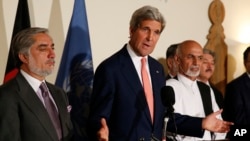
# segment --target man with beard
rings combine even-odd
[[[16,35],[12,41],[11,46],[12,51],[15,56],[16,65],[19,69],[19,72],[16,77],[4,84],[0,88],[0,140],[3,141],[58,141],[67,141],[71,139],[72,127],[70,119],[70,106],[68,106],[68,101],[66,93],[61,89],[44,80],[46,76],[52,73],[55,63],[54,58],[55,60],[54,44],[52,39],[49,35],[47,29],[41,28],[28,28],[23,30]]]
[[[214,111],[212,105],[210,91],[210,87],[205,84],[196,80],[200,73],[200,68],[203,61],[203,50],[201,46],[198,42],[191,40],[187,40],[179,44],[177,50],[177,54],[175,58],[179,68],[178,73],[176,79],[170,79],[166,81],[166,85],[172,87],[174,91],[175,95],[175,100],[174,109],[176,113],[192,116],[201,117],[205,117],[210,114]],[[183,141],[204,140],[209,140],[213,139],[212,136],[214,134],[206,130],[202,138],[190,137],[192,136],[177,135],[177,139]],[[223,111],[216,111],[220,114]]]

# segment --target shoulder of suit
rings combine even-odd
[[[166,81],[166,85],[172,86],[179,85],[182,83],[176,79],[172,78],[171,78],[167,80]]]
[[[248,78],[249,78],[247,74],[248,73],[243,73],[243,74],[229,82],[227,85],[227,86],[230,85],[228,86],[233,85],[237,85],[243,83],[244,83],[244,81]]]
[[[210,89],[210,87],[206,84],[202,82],[198,81],[197,80],[198,87],[207,88],[205,89]]]

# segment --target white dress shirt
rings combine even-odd
[[[127,45],[127,49],[129,54],[136,69],[138,75],[140,79],[142,85],[141,67],[141,61],[142,57],[141,56],[137,56],[130,45],[129,46],[129,42]],[[148,57],[149,56],[145,56],[146,60],[146,67],[148,74],[151,86],[152,86],[151,77],[149,72]]]
[[[204,84],[207,84],[210,88],[211,97],[212,103],[213,112],[215,112],[219,110],[220,110],[215,98],[215,95],[213,89],[212,89],[210,84],[208,81]],[[214,140],[218,140],[225,139],[226,135],[226,133],[214,133],[213,138]],[[218,119],[222,119],[222,118],[221,114],[217,116]]]
[[[45,82],[45,81],[44,79],[41,83],[41,81],[31,76],[27,73],[24,71],[20,69],[20,72],[24,77],[32,88],[36,94],[43,104],[45,108],[44,98],[43,100],[41,89],[40,91],[40,88],[39,88],[42,82]],[[54,104],[57,110],[58,110],[54,100],[49,91],[49,96],[52,101]]]
[[[192,116],[197,117],[205,117],[205,114],[202,101],[200,92],[198,87],[197,80],[193,81],[189,79],[181,74],[177,74],[177,76],[178,80],[174,79],[170,79],[166,81],[166,85],[169,86],[170,86],[174,89],[175,95],[175,102],[174,107],[175,113],[180,113],[180,114]],[[209,131],[205,130],[203,137],[204,138],[190,137],[192,136],[177,135],[177,140],[180,141],[190,141],[207,140],[211,140],[211,135]]]

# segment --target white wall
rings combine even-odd
[[[152,5],[158,7],[165,17],[167,21],[166,29],[163,32],[155,50],[151,55],[157,59],[165,58],[165,51],[170,44],[182,41],[188,39],[193,39],[197,41],[202,45],[205,45],[207,41],[206,37],[211,24],[208,17],[208,8],[212,0],[86,0],[86,4],[90,35],[94,68],[98,66],[100,62],[121,48],[128,40],[129,33],[128,30],[130,17],[134,10],[144,5]],[[55,72],[46,79],[52,83],[55,81],[68,28],[73,8],[73,0],[28,0],[29,3],[31,23],[32,26],[48,27],[56,45],[56,56],[57,54]],[[226,16],[223,23],[226,38],[225,41],[228,46],[229,60],[231,65],[229,68],[232,74],[229,79],[231,79],[241,74],[244,70],[242,59],[242,53],[246,47],[250,41],[250,35],[247,41],[248,43],[241,43],[242,35],[241,31],[246,31],[250,23],[249,14],[250,16],[249,0],[221,0],[224,4],[226,12]],[[18,0],[0,0],[0,44],[1,48],[0,55],[1,56],[0,63],[0,85],[2,82],[5,70],[8,51],[10,43],[17,4]]]

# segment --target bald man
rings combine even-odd
[[[205,117],[210,114],[214,112],[219,109],[213,109],[211,95],[209,86],[201,82],[197,81],[197,77],[199,76],[200,72],[200,68],[203,62],[203,49],[201,45],[197,42],[193,40],[185,40],[178,46],[175,58],[179,68],[178,73],[176,79],[170,79],[166,81],[166,85],[173,87],[175,94],[175,102],[174,106],[175,112],[187,115],[199,117]],[[216,139],[213,132],[210,132],[206,130],[202,138],[180,135],[177,136],[178,140],[186,141],[201,140],[207,140]],[[219,116],[221,113],[219,111]]]

